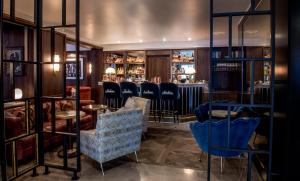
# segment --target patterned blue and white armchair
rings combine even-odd
[[[109,161],[128,154],[135,153],[136,158],[138,162],[136,151],[137,152],[140,148],[143,125],[143,117],[142,110],[138,108],[129,108],[125,109],[122,109],[116,112],[112,112],[98,115],[98,117],[96,129],[87,131],[81,131],[80,140],[81,144],[81,151],[82,153],[99,162],[101,166],[102,174],[104,174],[102,163]]]

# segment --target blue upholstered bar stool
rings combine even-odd
[[[153,114],[155,121],[157,121],[157,116],[159,121],[160,121],[160,117],[161,113],[160,108],[160,97],[159,86],[157,84],[148,82],[143,82],[141,85],[141,97],[152,100],[151,101],[151,113]]]
[[[179,122],[178,115],[179,113],[178,108],[178,104],[180,97],[179,89],[177,85],[173,83],[161,83],[160,86],[160,95],[162,103],[161,102],[162,110],[162,116],[167,113],[168,114],[172,114],[174,122],[175,124],[177,120],[178,124]]]
[[[118,84],[114,82],[104,82],[103,85],[104,90],[104,94],[106,101],[106,103],[108,107],[113,109],[116,110],[121,107],[122,96],[121,91],[119,84]]]
[[[121,82],[120,85],[122,93],[123,98],[122,100],[122,104],[125,104],[126,100],[130,97],[138,97],[138,89],[136,84],[131,82]]]

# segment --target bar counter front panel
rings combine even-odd
[[[177,84],[179,89],[180,97],[179,101],[178,102],[178,109],[181,120],[182,119],[188,118],[194,116],[194,109],[200,105],[203,101],[203,94],[206,89],[207,91],[207,84],[205,83],[191,83],[189,84]],[[168,103],[158,102],[154,102],[152,105],[151,109],[154,110],[158,110],[160,105],[161,105],[161,109],[165,109],[165,110],[169,109],[173,109],[172,105]],[[105,100],[104,93],[102,85],[103,85],[103,82],[99,82],[98,84],[101,88],[102,89],[103,97],[102,103],[105,103]],[[139,95],[141,95],[140,90],[140,84],[137,84],[139,93]]]

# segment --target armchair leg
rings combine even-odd
[[[102,163],[100,163],[102,175],[104,176],[104,171]]]
[[[225,160],[222,156],[221,159],[221,174],[223,174],[223,169],[225,162]],[[223,161],[223,159],[224,159],[224,160]],[[224,162],[224,163],[223,164],[223,162]]]
[[[139,163],[139,159],[138,158],[136,150],[134,153],[135,153],[136,161],[138,163]]]
[[[241,156],[242,155],[239,155],[239,170],[240,174],[239,172],[240,178],[239,176],[240,179],[240,181],[243,175],[242,161]]]

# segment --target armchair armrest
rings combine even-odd
[[[102,158],[102,153],[101,155],[99,150],[101,147],[101,143],[97,136],[96,135],[96,131],[95,129],[93,130],[80,131],[80,141],[81,153],[87,155],[93,159],[99,161],[97,162],[101,162]]]

